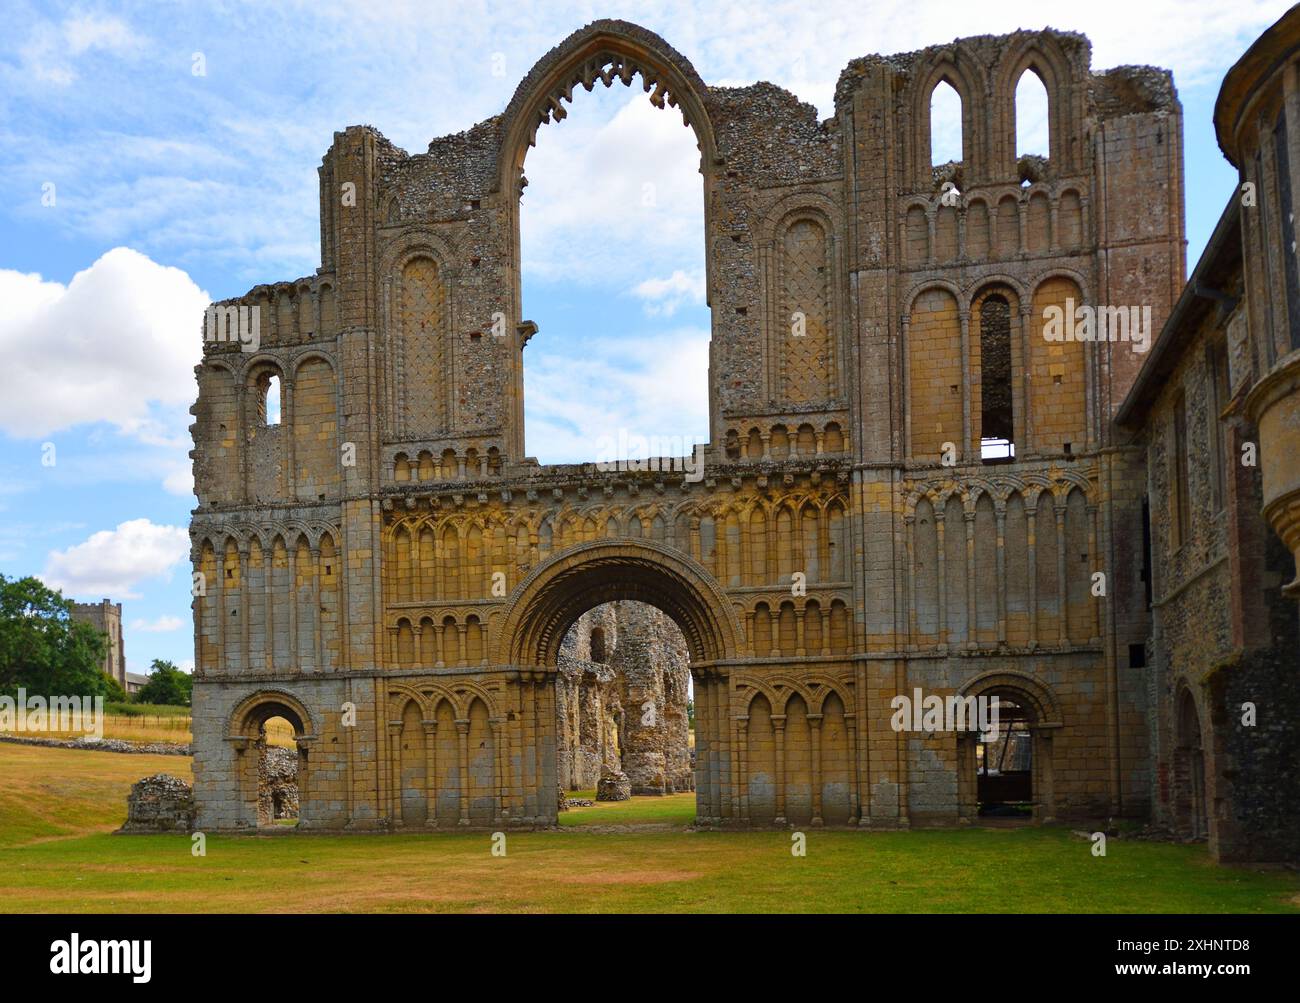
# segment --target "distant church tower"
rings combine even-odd
[[[106,635],[107,645],[101,667],[103,671],[114,679],[126,690],[127,686],[121,616],[122,608],[120,603],[115,604],[106,598],[99,603],[73,603],[72,618],[77,621],[88,623]]]

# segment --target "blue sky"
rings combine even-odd
[[[123,600],[129,669],[145,672],[153,657],[192,663],[186,528],[191,507],[188,422],[203,305],[260,283],[311,274],[318,264],[317,167],[337,128],[369,122],[410,152],[500,111],[532,64],[570,31],[597,17],[625,17],[655,30],[686,55],[709,84],[741,85],[764,79],[785,86],[829,116],[838,71],[854,56],[911,50],[962,36],[1050,26],[1089,34],[1095,69],[1137,62],[1171,67],[1184,105],[1189,262],[1193,264],[1232,189],[1235,175],[1217,150],[1210,117],[1221,76],[1259,32],[1287,9],[1283,2],[1024,3],[800,2],[712,4],[441,3],[114,3],[32,4],[10,1],[0,44],[0,347],[0,572],[39,575],[80,600]],[[525,351],[527,450],[544,462],[595,458],[596,437],[621,427],[644,434],[705,438],[708,313],[703,303],[702,197],[693,135],[675,113],[654,110],[641,90],[579,91],[569,119],[543,129],[529,158],[522,220],[525,312],[542,330]]]

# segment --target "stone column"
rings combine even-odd
[[[995,504],[997,536],[996,550],[997,604],[997,641],[1000,646],[1005,646],[1007,638],[1007,619],[1006,596],[1007,587],[1005,541],[1005,533],[1006,511],[1004,502],[999,501]]]
[[[1058,605],[1058,628],[1059,642],[1062,647],[1068,646],[1070,640],[1068,630],[1068,592],[1066,574],[1066,562],[1065,509],[1064,505],[1053,505],[1056,523],[1057,543],[1057,583]]]
[[[402,782],[401,771],[402,748],[401,743],[402,721],[388,721],[389,738],[387,764],[388,762],[388,781],[392,822],[393,828],[402,828],[404,824],[401,793]]]
[[[1028,590],[1028,629],[1029,645],[1031,649],[1037,647],[1038,619],[1036,533],[1036,501],[1034,505],[1026,504],[1025,509],[1027,528],[1027,568]]]
[[[965,540],[967,583],[966,591],[967,609],[966,650],[974,650],[978,647],[977,638],[977,619],[975,549],[975,530],[976,512],[973,510],[963,511],[965,530]]]
[[[821,728],[823,720],[823,714],[808,714],[808,720],[810,731],[812,774],[812,826],[819,827],[824,825],[822,814],[822,770],[821,747]]]
[[[788,824],[785,815],[785,788],[786,784],[785,769],[785,730],[786,716],[773,714],[771,718],[773,729],[776,760],[775,809],[776,815],[773,823],[781,827]]]
[[[288,606],[287,610],[289,670],[296,673],[302,669],[299,663],[298,613],[297,554],[298,542],[296,538],[291,548],[287,547],[288,580]]]
[[[426,803],[426,828],[437,829],[437,788],[436,757],[436,720],[423,720],[424,740]]]
[[[265,669],[275,671],[274,616],[273,612],[274,588],[274,541],[268,546],[262,548],[264,618],[263,660]]]
[[[251,671],[250,624],[251,599],[248,575],[250,560],[250,546],[244,542],[239,549],[240,585],[240,606],[238,613],[241,620],[241,670],[247,673]]]
[[[459,805],[460,811],[459,826],[468,826],[470,821],[469,784],[470,780],[469,767],[469,752],[468,739],[470,724],[469,719],[459,719],[455,721],[457,729],[459,744],[460,770],[459,795]]]

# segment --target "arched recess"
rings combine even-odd
[[[274,383],[282,394],[285,383],[285,372],[282,360],[268,353],[260,353],[245,363],[242,374],[244,385],[244,411],[239,420],[245,455],[242,459],[241,468],[245,483],[245,500],[254,503],[267,503],[282,497],[285,492],[286,474],[284,462],[284,440],[287,434],[279,420],[268,421],[267,399]]]
[[[839,344],[836,304],[836,252],[835,231],[827,214],[818,209],[798,209],[787,215],[776,229],[774,275],[776,314],[770,321],[771,340],[770,347],[772,397],[794,405],[836,399],[841,395],[841,349]]]
[[[928,284],[913,296],[905,321],[905,359],[906,373],[905,420],[909,457],[937,462],[946,451],[945,444],[950,443],[959,451],[963,438],[963,417],[968,392],[963,372],[964,364],[959,347],[962,341],[960,291],[949,283],[936,282]]]
[[[833,209],[828,199],[806,196],[785,198],[777,208],[780,216],[768,215],[758,240],[763,284],[770,307],[764,323],[767,334],[766,369],[769,398],[795,404],[836,400],[842,393],[838,378],[844,351],[839,335],[838,250]]]
[[[306,502],[319,501],[337,494],[339,483],[337,392],[336,373],[333,361],[326,353],[313,351],[300,356],[294,361],[291,423],[292,433],[292,462],[289,472],[293,487],[299,500]]]
[[[242,500],[240,443],[246,439],[239,409],[238,377],[232,367],[217,359],[203,361],[197,372],[199,391],[195,406],[196,421],[195,426],[202,438],[196,445],[196,464],[207,475],[200,478],[209,491],[198,499],[201,505],[228,503]]]
[[[1037,823],[1047,823],[1055,820],[1053,735],[1062,727],[1059,700],[1045,683],[1028,674],[1011,671],[993,671],[974,677],[958,689],[957,696],[992,699],[998,697],[1011,701],[1024,711],[1032,739],[1032,764],[1033,820]],[[958,785],[959,817],[972,822],[978,815],[978,795],[976,773],[976,746],[979,736],[977,731],[969,730],[957,734],[959,776]]]
[[[1083,450],[1089,437],[1088,422],[1089,404],[1094,388],[1090,355],[1083,340],[1059,340],[1068,335],[1082,334],[1082,328],[1074,330],[1081,307],[1088,304],[1086,291],[1074,275],[1063,270],[1054,270],[1043,277],[1033,292],[1024,393],[1027,398],[1024,413],[1033,417],[1027,447],[1039,452],[1068,453]]]
[[[262,747],[265,741],[264,726],[271,718],[282,718],[293,727],[297,751],[297,778],[299,809],[299,828],[311,827],[309,749],[317,737],[312,717],[304,704],[290,693],[280,690],[262,690],[248,696],[236,706],[227,719],[225,741],[232,746],[237,757],[234,767],[239,799],[238,827],[252,829],[258,827],[259,809],[259,762]]]
[[[385,373],[387,386],[381,406],[385,431],[392,438],[409,441],[436,437],[452,422],[461,369],[454,335],[458,322],[456,290],[461,247],[456,242],[428,227],[404,227],[399,236],[384,245],[378,269],[381,285],[380,303]]]
[[[1179,688],[1174,702],[1175,722],[1175,736],[1173,790],[1172,804],[1175,831],[1184,838],[1201,839],[1209,834],[1209,814],[1207,807],[1206,759],[1200,713],[1191,689],[1184,683]]]
[[[1023,395],[1024,351],[1021,303],[1017,288],[994,277],[979,288],[972,298],[970,308],[970,351],[972,432],[971,453],[987,462],[1005,462],[1015,458],[1015,444],[1022,441],[1025,424]]]
[[[630,22],[607,19],[596,21],[573,33],[535,64],[518,86],[501,119],[493,198],[506,215],[505,223],[510,234],[512,288],[503,291],[511,297],[509,315],[522,324],[520,197],[527,181],[523,173],[524,161],[541,125],[567,118],[566,103],[571,103],[577,86],[589,91],[598,83],[608,87],[616,81],[629,86],[637,76],[656,108],[675,107],[697,136],[704,187],[705,234],[713,233],[711,222],[715,170],[720,162],[712,121],[715,116],[708,88],[688,60],[655,33]],[[513,456],[524,455],[522,341],[514,341],[516,356],[511,360],[513,391],[508,437]],[[712,289],[712,254],[705,249],[705,289]],[[710,428],[712,441],[721,441],[723,429]],[[719,413],[710,401],[710,415]]]

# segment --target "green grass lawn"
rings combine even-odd
[[[559,824],[563,827],[658,825],[688,826],[693,824],[695,816],[695,795],[690,793],[656,797],[637,797],[621,802],[596,802],[593,806],[571,808],[559,814]],[[578,799],[594,799],[594,792],[571,792],[569,796]]]
[[[508,833],[505,857],[492,856],[489,833],[460,833],[381,836],[208,836],[206,857],[194,857],[186,836],[114,836],[130,781],[159,770],[188,778],[190,760],[0,745],[0,909],[8,912],[297,911],[413,912],[418,911],[543,912],[547,911],[1140,912],[1300,912],[1300,881],[1294,873],[1214,866],[1203,847],[1111,840],[1106,858],[1092,857],[1091,844],[1063,829],[1009,828],[880,833],[807,831],[807,857],[792,857],[789,832],[690,832],[691,795],[636,799],[564,812],[560,832]],[[655,831],[605,831],[604,826],[659,825]]]

